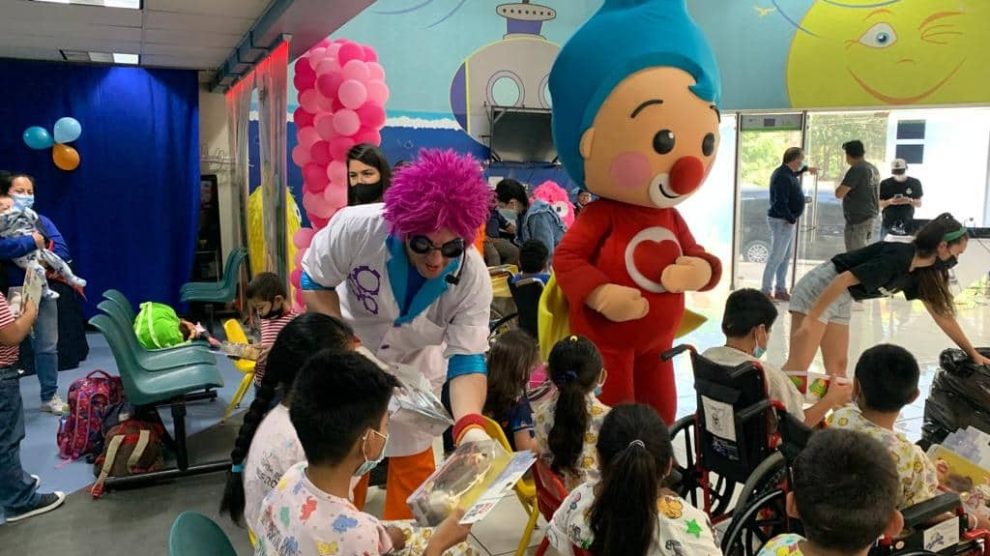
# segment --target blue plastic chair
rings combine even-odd
[[[229,539],[222,529],[211,519],[201,514],[194,512],[184,512],[178,516],[171,528],[169,538],[169,556],[237,556],[237,553]]]

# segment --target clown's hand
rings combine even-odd
[[[482,441],[491,440],[487,433],[482,428],[473,427],[464,432],[459,440],[458,444],[469,444]]]
[[[456,445],[468,444],[482,441],[491,440],[491,438],[485,431],[485,425],[489,423],[486,418],[479,414],[468,414],[458,419],[453,428],[453,435]]]
[[[710,282],[712,275],[712,268],[706,260],[697,257],[681,256],[676,259],[675,264],[671,265],[664,269],[661,278],[661,283],[668,292],[675,293],[681,293],[687,291],[696,291],[702,288]]]
[[[586,305],[598,312],[613,322],[626,322],[640,319],[647,315],[649,304],[639,289],[613,284],[605,284],[593,290],[586,300]]]

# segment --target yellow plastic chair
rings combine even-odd
[[[253,382],[254,378],[256,362],[244,359],[234,359],[233,364],[235,368],[244,374],[244,375],[230,403],[226,409],[221,422],[225,422],[236,408],[239,407],[241,401]],[[239,321],[234,319],[230,319],[224,322],[224,328],[226,336],[228,342],[240,344],[249,344],[248,339]]]
[[[518,267],[514,265],[502,265],[494,267],[488,267],[494,298],[511,298],[512,296],[508,284],[509,279],[514,275],[518,273]]]
[[[523,477],[515,484],[514,489],[528,516],[527,522],[515,554],[517,556],[522,556],[526,554],[540,514],[537,499],[535,483],[532,479]],[[492,419],[485,417],[484,429],[488,436],[500,443],[507,452],[512,452],[512,448],[500,425]]]

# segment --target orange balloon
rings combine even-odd
[[[65,171],[71,171],[76,169],[80,163],[80,157],[78,152],[72,147],[62,144],[56,144],[53,148],[53,161],[58,168]]]

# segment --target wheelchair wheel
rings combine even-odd
[[[695,450],[695,441],[696,423],[693,414],[678,420],[670,430],[675,460],[668,487],[690,502],[695,507],[704,510],[714,522],[718,522],[729,510],[736,487],[735,481],[705,471],[697,460]],[[705,508],[705,493],[707,489],[709,497],[709,507]]]
[[[504,316],[499,313],[493,308],[490,313],[489,328],[489,334],[488,339],[490,344],[496,341],[499,336],[510,330],[518,327],[518,315],[514,313]]]
[[[772,490],[781,488],[785,481],[787,470],[783,455],[779,452],[774,452],[759,464],[744,484],[734,507],[741,509],[746,508],[750,501]]]
[[[786,492],[777,488],[752,499],[748,507],[739,506],[722,540],[722,550],[725,556],[755,556],[769,540],[780,534],[791,532],[785,506]]]

